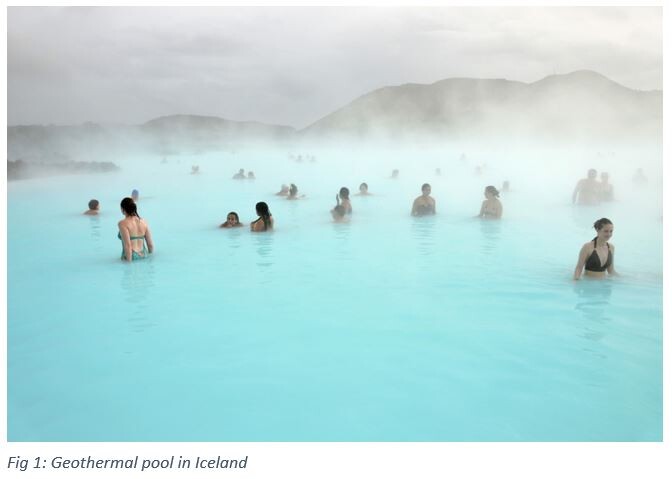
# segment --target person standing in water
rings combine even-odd
[[[139,200],[139,192],[137,189],[133,189],[131,195],[131,199],[135,202],[137,203]]]
[[[602,172],[600,176],[601,181],[599,185],[600,189],[600,200],[604,202],[610,202],[614,200],[614,191],[613,184],[609,183],[609,176],[608,172]]]
[[[412,207],[411,216],[418,216],[433,215],[436,213],[435,208],[435,200],[430,195],[431,191],[431,187],[428,183],[423,184],[421,189],[422,195],[416,198],[413,203]]]
[[[368,190],[368,184],[364,182],[360,184],[359,189],[359,193],[355,194],[358,196],[367,196],[372,195]]]
[[[95,216],[99,214],[100,207],[99,202],[98,200],[94,199],[93,199],[89,201],[88,206],[89,209],[82,214],[86,215]]]
[[[501,219],[503,208],[499,199],[499,191],[493,186],[491,185],[486,187],[484,194],[486,199],[482,203],[481,209],[477,217],[487,219]]]
[[[286,199],[289,200],[297,200],[301,198],[305,197],[305,195],[301,195],[301,197],[298,196],[298,188],[294,183],[290,184],[289,193]]]
[[[352,213],[352,208],[351,203],[349,197],[349,190],[347,187],[343,187],[339,190],[339,194],[336,196],[337,206],[340,198],[340,203],[343,207],[346,214],[351,215]]]
[[[130,262],[146,258],[155,251],[150,229],[146,221],[139,216],[137,210],[137,206],[133,199],[126,197],[121,202],[120,206],[124,219],[118,223],[119,232],[118,237],[122,242],[123,247],[121,257],[122,260]]]
[[[614,259],[615,249],[614,245],[607,243],[613,234],[613,224],[608,218],[601,218],[595,222],[593,226],[598,235],[591,241],[584,244],[580,251],[578,261],[574,273],[574,280],[579,280],[585,267],[585,275],[590,278],[601,279],[605,278],[607,272],[610,276],[617,275],[614,266]]]
[[[587,177],[578,181],[572,196],[572,203],[577,203],[581,205],[594,205],[599,203],[600,193],[600,184],[596,181],[597,173],[596,169],[588,169]]]
[[[276,196],[288,196],[289,194],[289,188],[286,184],[282,184],[279,192],[275,193]]]
[[[274,225],[274,221],[269,209],[268,205],[264,202],[258,202],[255,207],[257,215],[260,217],[249,225],[252,232],[261,232],[265,231],[272,230]]]

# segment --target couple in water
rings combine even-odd
[[[595,205],[601,202],[606,202],[613,201],[614,197],[614,190],[613,185],[609,183],[609,174],[603,171],[600,176],[600,182],[597,181],[597,170],[593,169],[589,169],[587,173],[587,177],[578,181],[572,196],[572,203],[576,203],[582,205]]]
[[[490,185],[485,188],[484,194],[486,199],[482,204],[481,209],[477,217],[487,219],[501,219],[503,208],[499,199],[499,192],[495,187]],[[436,203],[434,198],[430,196],[431,192],[431,186],[426,183],[422,185],[422,195],[416,198],[413,202],[411,216],[423,216],[436,214]]]
[[[261,232],[271,230],[273,229],[274,221],[266,202],[258,202],[255,209],[258,216],[258,219],[252,222],[250,226],[251,231],[256,232]],[[245,226],[240,221],[237,213],[232,211],[227,216],[227,221],[219,226],[223,228],[232,228]]]

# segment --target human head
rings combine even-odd
[[[605,218],[601,218],[596,221],[593,226],[597,233],[598,237],[602,238],[606,241],[612,237],[613,233],[613,223],[609,219]]]
[[[359,191],[363,193],[368,192],[368,184],[364,182],[365,183],[361,183],[359,187]]]
[[[589,168],[587,175],[588,173],[588,178],[593,179],[595,179],[597,176],[597,170],[591,168],[590,170]]]
[[[242,168],[240,169],[239,170],[239,174],[244,174],[244,169]]]
[[[503,182],[502,189],[505,192],[509,191],[510,185],[509,181],[507,180]]]
[[[248,178],[253,178],[255,176],[253,172],[251,171],[249,171],[248,174]]]
[[[126,197],[121,201],[120,205],[122,212],[127,216],[135,216],[139,217],[137,210],[137,206],[135,202],[132,198]]]
[[[255,207],[256,211],[257,214],[262,217],[266,217],[270,216],[270,212],[267,203],[263,202],[258,202]]]
[[[133,189],[131,195],[131,197],[133,201],[137,201],[139,198],[139,192],[137,189]]]
[[[237,213],[232,211],[227,214],[227,223],[234,225],[235,225],[240,223],[238,214]]]
[[[91,199],[88,204],[89,209],[92,210],[98,210],[99,208],[99,201],[95,199]]]
[[[428,196],[431,192],[431,188],[430,184],[426,183],[424,184],[423,184],[421,188],[422,192],[423,195]]]
[[[493,196],[491,197],[498,198],[499,196],[499,192],[494,186],[490,185],[485,188],[485,192],[484,192],[486,197]]]
[[[392,172],[392,176],[395,177],[397,177],[399,173],[399,170],[398,169],[394,169]]]
[[[281,187],[281,191],[284,192],[288,192],[289,188],[286,184],[282,184]]]
[[[294,184],[293,183],[290,185],[289,192],[291,196],[295,196],[298,192],[298,187]]]
[[[340,198],[344,200],[349,199],[349,189],[346,187],[342,187],[341,189],[340,187],[339,194]]]

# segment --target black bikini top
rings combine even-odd
[[[603,266],[596,249],[597,243],[597,238],[594,238],[593,242],[594,244],[594,250],[588,258],[585,264],[585,268],[587,271],[598,272],[603,272],[607,270],[611,265],[612,261],[612,254],[611,249],[607,242],[608,252],[607,262]]]

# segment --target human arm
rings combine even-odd
[[[578,194],[582,181],[580,180],[577,184],[574,190],[572,197],[572,202],[573,204],[576,203],[576,198]]]
[[[610,245],[612,256],[612,260],[610,265],[607,269],[608,274],[611,276],[619,276],[619,275],[615,270],[614,264],[615,260],[615,247],[614,245]]]
[[[152,236],[151,231],[148,225],[145,234],[145,240],[147,244],[148,250],[149,253],[152,254],[154,250],[154,245]]]
[[[119,222],[118,224],[120,236],[122,241],[123,251],[124,260],[130,262],[132,261],[132,248],[129,230],[123,226],[122,222]]]
[[[573,280],[579,280],[583,271],[586,262],[590,253],[589,244],[582,246],[580,251],[578,260],[574,271],[574,275]]]

